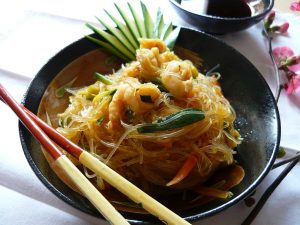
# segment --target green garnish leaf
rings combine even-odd
[[[142,101],[146,103],[153,103],[151,96],[147,95],[140,95],[141,102]]]
[[[103,83],[103,84],[110,85],[113,83],[112,80],[111,80],[106,76],[96,72],[95,71],[94,78],[95,79]]]
[[[67,90],[67,89],[71,87],[76,80],[77,79],[77,75],[76,77],[67,83],[60,87],[55,91],[55,96],[58,98],[62,98]]]
[[[286,152],[284,148],[282,147],[280,147],[277,154],[277,158],[281,158],[285,156],[286,154]]]
[[[162,118],[161,118],[154,123],[148,123],[144,124],[136,130],[140,133],[152,133],[152,132],[168,130],[180,128],[194,123],[202,120],[206,117],[205,116],[204,112],[198,109],[192,108],[188,108],[172,114],[166,117]]]

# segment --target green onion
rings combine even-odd
[[[113,89],[109,91],[108,90],[108,95],[112,96],[116,93],[117,89]]]
[[[58,98],[62,98],[64,95],[67,89],[71,87],[76,80],[77,79],[77,75],[76,77],[67,83],[60,87],[55,91],[55,96]]]
[[[166,117],[162,118],[161,118],[155,123],[148,123],[144,124],[136,130],[140,133],[152,133],[152,132],[168,130],[180,128],[194,123],[202,120],[205,118],[205,114],[201,110],[193,108],[188,108],[172,114]]]
[[[113,83],[112,80],[111,80],[106,76],[96,72],[95,71],[94,78],[95,79],[103,83],[103,84],[110,85]]]

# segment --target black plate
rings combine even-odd
[[[280,135],[280,121],[277,106],[273,96],[265,80],[255,67],[242,55],[237,51],[219,40],[209,35],[189,29],[182,28],[176,45],[191,50],[199,55],[204,61],[203,69],[209,69],[220,63],[219,71],[222,77],[220,82],[225,95],[229,100],[236,111],[237,115],[237,120],[236,125],[245,141],[237,149],[237,159],[244,169],[246,174],[242,183],[233,189],[234,196],[228,201],[218,201],[190,209],[177,212],[177,213],[191,222],[193,222],[205,217],[213,215],[239,202],[252,193],[257,186],[270,170],[275,159],[276,153],[279,147]],[[97,217],[101,217],[92,205],[84,198],[73,191],[60,181],[49,167],[38,143],[20,123],[20,136],[25,155],[30,165],[37,176],[50,191],[69,204],[78,209],[89,214]],[[98,48],[98,47],[85,39],[81,39],[64,49],[51,59],[39,72],[31,83],[24,98],[23,104],[36,114],[42,97],[49,84],[57,74],[73,62],[81,57]],[[153,224],[155,220],[152,216],[132,213],[123,213],[125,217],[135,224]]]
[[[272,9],[274,4],[274,0],[245,0],[251,5],[252,12],[251,16],[243,17],[239,18],[235,17],[225,17],[215,16],[204,14],[198,14],[184,7],[182,7],[181,2],[183,0],[170,0],[175,9],[183,19],[189,23],[194,25],[199,29],[208,33],[215,34],[223,34],[227,33],[240,31],[248,28],[256,24],[264,18]],[[215,0],[215,2],[222,1],[224,2],[226,0]],[[231,7],[231,5],[228,6]]]

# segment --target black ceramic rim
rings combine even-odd
[[[253,16],[243,17],[235,18],[237,17],[222,17],[203,14],[198,14],[185,9],[175,0],[169,0],[170,2],[181,10],[185,12],[187,14],[192,14],[192,15],[201,17],[206,18],[225,21],[241,21],[246,20],[259,18],[265,15],[269,12],[270,12],[274,5],[274,0],[270,0],[270,3],[267,8],[264,9],[264,11],[258,14]]]
[[[96,46],[86,39],[82,38],[62,50],[47,62],[43,68],[38,73],[31,82],[23,99],[23,104],[30,110],[35,113],[37,113],[37,107],[30,105],[30,100],[28,97],[28,93],[33,86],[40,82],[45,82],[48,84],[52,79],[52,77],[44,77],[42,81],[39,74],[41,74],[48,70],[47,68],[51,66],[51,73],[56,74],[62,70],[67,65],[84,54],[99,47]],[[190,222],[194,222],[213,215],[230,207],[241,201],[250,195],[261,182],[271,169],[276,157],[277,152],[279,148],[281,128],[280,127],[280,120],[279,113],[276,102],[272,94],[271,95],[271,102],[274,107],[277,124],[277,139],[272,150],[271,156],[264,169],[254,182],[240,194],[236,196],[231,200],[226,202],[215,208],[199,213],[188,213],[188,211],[180,212],[178,214]],[[19,131],[21,142],[25,156],[29,164],[36,175],[47,188],[58,197],[70,205],[86,213],[99,218],[104,218],[98,213],[94,213],[81,207],[54,187],[41,172],[32,157],[29,150],[30,146],[27,145],[25,140],[30,134],[23,125],[19,122]],[[265,86],[267,90],[271,93],[271,90],[263,77],[260,73],[248,59],[236,50],[222,41],[211,35],[188,28],[182,28],[181,32],[188,30],[207,37],[221,44],[225,47],[239,55],[248,66],[254,70],[261,81]],[[129,213],[121,213],[133,224],[141,224],[145,225],[157,223],[157,219],[150,215],[146,215]],[[57,62],[55,58],[60,56],[65,56],[60,58],[65,59]],[[41,98],[36,100],[39,102]]]

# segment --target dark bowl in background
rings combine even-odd
[[[220,82],[225,96],[231,103],[237,114],[236,126],[244,140],[237,148],[236,160],[242,165],[245,171],[244,181],[232,190],[234,196],[227,201],[215,201],[203,206],[196,206],[190,209],[175,210],[179,215],[191,222],[216,214],[238,203],[252,193],[267,174],[274,163],[279,146],[280,138],[280,119],[276,103],[269,87],[261,74],[246,58],[237,51],[211,35],[184,28],[182,27],[176,45],[192,51],[203,59],[203,66],[199,69],[207,70],[220,63],[219,71],[222,76]],[[39,144],[20,122],[19,128],[21,141],[25,156],[36,175],[48,189],[65,202],[81,211],[100,218],[102,217],[88,200],[72,190],[62,182],[50,168],[42,152]],[[72,68],[75,61],[81,61],[83,57],[88,57],[93,51],[102,51],[94,44],[83,38],[65,48],[52,58],[38,73],[32,81],[22,103],[32,112],[37,113],[40,102],[49,84],[61,71]],[[153,216],[146,214],[139,214],[128,212],[121,212],[132,224],[156,224],[157,220]],[[71,69],[75,73],[79,72]]]
[[[248,28],[254,25],[263,20],[266,15],[270,12],[274,4],[274,0],[245,0],[251,5],[252,12],[251,16],[243,17],[239,18],[235,17],[223,17],[215,16],[204,14],[200,14],[194,13],[194,10],[187,9],[180,4],[182,0],[170,0],[176,11],[182,18],[202,31],[213,34],[222,34],[240,31]],[[223,1],[229,1],[227,0],[220,0]],[[214,1],[220,1],[216,0]]]

